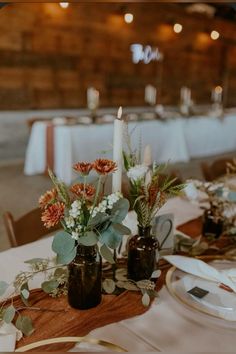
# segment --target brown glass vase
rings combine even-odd
[[[203,222],[202,233],[205,237],[209,237],[218,238],[220,237],[223,231],[223,221],[221,220],[216,220],[213,215],[211,209],[207,210],[205,210],[203,217]]]
[[[151,227],[141,228],[143,227],[138,227],[138,235],[133,236],[129,241],[128,246],[128,265],[127,263],[128,271],[128,278],[137,281],[150,278],[157,265],[156,259],[156,255],[157,251],[159,245],[157,239],[151,235]]]
[[[77,248],[77,254],[75,258],[68,266],[69,275],[68,280],[68,301],[71,307],[82,310],[91,308],[97,306],[101,302],[102,294],[102,262],[101,257],[97,250],[96,246],[85,246],[79,245]]]

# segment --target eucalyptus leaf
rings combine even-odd
[[[82,245],[87,246],[92,246],[96,245],[98,241],[98,237],[96,233],[93,231],[89,231],[85,233],[85,235],[80,238],[79,241]]]
[[[28,300],[29,296],[27,297],[28,298],[24,297],[24,293],[25,295],[27,291],[29,294],[29,290],[28,283],[26,282],[21,286],[20,291],[20,296],[23,303],[27,306],[29,306]]]
[[[232,202],[236,202],[236,191],[230,191],[228,195],[228,200]]]
[[[142,302],[145,307],[148,307],[150,303],[150,296],[146,293],[144,293],[142,297]]]
[[[104,243],[100,248],[100,253],[103,258],[110,263],[113,264],[115,263],[112,252],[111,251]]]
[[[112,223],[112,227],[118,234],[123,235],[129,235],[131,234],[131,230],[127,227],[122,224],[118,223]]]
[[[58,254],[57,257],[57,264],[65,265],[68,264],[73,261],[73,260],[76,256],[77,251],[77,247],[73,247],[75,248],[73,249],[72,250],[69,254]]]
[[[127,199],[123,198],[121,198],[115,203],[111,211],[111,221],[117,223],[121,223],[125,218],[129,210],[129,202]]]
[[[16,324],[15,324],[18,330],[22,331],[23,334],[27,336],[31,335],[34,331],[34,330],[31,318],[27,317],[28,316],[23,316],[19,315],[17,319]]]
[[[2,296],[6,291],[9,286],[9,284],[4,281],[0,281],[0,296]]]
[[[111,279],[105,279],[103,282],[102,286],[106,293],[111,294],[115,291],[116,286],[115,282]]]
[[[50,293],[54,290],[59,286],[59,282],[55,280],[48,280],[50,281],[46,281],[41,284],[41,287],[44,292],[49,294]]]
[[[23,289],[21,292],[21,294],[24,298],[25,299],[27,300],[28,299],[30,294],[28,290],[27,289]]]
[[[139,289],[135,284],[128,281],[117,281],[116,283],[117,287],[132,291],[139,291]]]
[[[63,268],[57,268],[54,272],[54,277],[58,278],[62,276],[67,274],[67,269]]]
[[[99,241],[102,243],[106,244],[109,248],[116,249],[120,244],[122,240],[122,236],[115,231],[112,224],[106,229],[106,230],[101,233]]]
[[[72,238],[70,234],[64,231],[59,231],[54,237],[52,244],[52,249],[56,254],[61,255],[67,255],[71,253],[75,246],[75,240],[73,239]]]
[[[98,225],[100,225],[110,219],[110,216],[108,214],[104,213],[98,212],[94,217],[89,220],[91,221],[89,221],[87,226],[92,228]]]
[[[12,322],[14,318],[16,311],[13,305],[11,305],[4,310],[3,321],[8,324]]]

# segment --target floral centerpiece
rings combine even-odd
[[[60,264],[68,264],[69,273],[68,288],[68,299],[71,306],[77,308],[89,308],[97,305],[101,300],[101,256],[105,258],[108,262],[114,263],[113,255],[110,249],[116,249],[119,245],[124,234],[129,234],[130,230],[121,223],[129,211],[129,204],[128,200],[122,197],[121,193],[114,193],[106,196],[103,192],[105,180],[108,174],[113,173],[116,169],[116,163],[110,160],[104,159],[98,159],[92,163],[84,162],[79,162],[73,166],[74,170],[81,176],[84,182],[74,184],[68,189],[63,183],[59,181],[51,171],[49,171],[50,176],[54,185],[53,189],[45,193],[39,200],[40,207],[42,208],[42,220],[46,228],[52,227],[60,223],[64,231],[58,232],[55,236],[52,245],[52,249],[57,255],[57,262]],[[96,185],[86,182],[91,171],[95,171],[98,176],[98,180]]]
[[[236,222],[236,215],[234,193],[230,191],[230,190],[224,182],[215,181],[211,182],[207,182],[196,180],[187,180],[187,184],[185,190],[187,197],[191,200],[195,200],[201,203],[201,208],[204,209],[203,222],[203,227],[202,231],[203,235],[212,238],[218,238],[224,231],[228,232],[228,230],[235,226]]]
[[[158,247],[158,240],[151,235],[152,222],[158,211],[166,202],[168,198],[173,195],[178,194],[183,187],[183,185],[176,184],[176,179],[164,174],[167,165],[158,165],[155,163],[149,165],[142,163],[141,164],[140,153],[133,152],[130,147],[128,152],[123,152],[124,164],[127,174],[129,186],[128,191],[131,208],[137,213],[138,229],[138,235],[133,236],[129,241],[128,254],[128,273],[131,279],[138,280],[143,279],[147,279],[151,276],[156,264],[156,251]]]

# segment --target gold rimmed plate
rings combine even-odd
[[[54,338],[43,340],[29,344],[30,345],[23,346],[15,350],[15,352],[26,352],[33,349],[39,348],[43,346],[48,345],[62,343],[66,343],[71,342],[79,344],[80,343],[85,343],[89,345],[90,347],[89,352],[94,351],[101,351],[102,347],[104,351],[123,352],[128,352],[125,349],[115,344],[111,343],[107,341],[101,340],[95,338],[87,337],[57,337],[59,338]],[[84,348],[80,348],[85,352]]]
[[[206,280],[184,272],[173,267],[167,272],[166,279],[166,285],[170,294],[179,301],[190,308],[203,314],[220,319],[225,322],[230,323],[230,327],[236,327],[236,294],[221,288],[218,283]],[[236,262],[226,261],[215,261],[210,264],[220,271],[226,271],[233,268],[236,268]],[[208,292],[204,297],[200,298],[189,293],[190,290],[196,288],[196,287],[204,290]]]

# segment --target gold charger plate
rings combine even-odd
[[[57,337],[59,338],[54,338],[43,340],[29,344],[30,345],[23,346],[15,350],[15,352],[25,352],[42,346],[47,345],[58,343],[74,342],[75,343],[85,343],[98,345],[110,350],[117,352],[126,352],[128,351],[121,347],[112,343],[94,338],[86,337]]]
[[[218,305],[208,303],[208,307],[205,302],[200,300],[194,299],[185,295],[183,292],[182,294],[174,283],[181,279],[181,275],[191,277],[202,283],[204,282],[212,287],[217,287],[220,292],[225,292],[225,297],[229,296],[229,293],[224,290],[220,289],[217,284],[212,282],[208,282],[200,278],[192,276],[180,270],[173,266],[168,271],[166,275],[166,285],[169,292],[172,296],[174,298],[189,308],[199,312],[206,315],[219,319],[223,323],[231,323],[230,326],[235,328],[236,324],[236,307],[234,307],[232,311],[233,312],[229,311],[227,316],[227,308],[222,306],[222,308],[218,307]],[[236,294],[230,292],[231,296],[235,296],[236,299]],[[228,261],[225,265],[231,265]],[[190,289],[186,289],[186,294]],[[222,260],[219,264],[223,264]],[[234,264],[235,267],[235,261]],[[176,278],[173,277],[176,276]],[[198,286],[198,284],[195,285]]]

